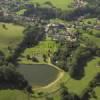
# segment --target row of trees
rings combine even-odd
[[[61,94],[60,92],[61,96],[61,100],[80,100],[80,99],[76,94],[72,93],[69,92],[67,87],[62,84],[61,87]]]
[[[0,89],[5,89],[9,88],[13,89],[17,88],[15,89],[24,89],[28,91],[28,92],[32,92],[31,87],[28,83],[27,80],[24,79],[23,75],[22,75],[17,71],[15,66],[11,64],[7,65],[4,65],[0,66]]]
[[[91,96],[92,97],[96,99],[98,99],[96,96],[94,89],[96,86],[100,86],[100,73],[97,73],[97,74],[94,78],[89,84],[87,88],[85,89],[84,90],[80,96],[81,100],[90,100]]]
[[[41,7],[40,4],[36,3],[38,4],[33,4],[33,5],[31,4],[27,7],[25,8],[27,9],[24,13],[23,15],[26,16],[30,16],[34,15],[39,16],[44,19],[48,19],[57,18],[68,20],[75,20],[82,16],[99,17],[98,18],[100,17],[100,9],[99,5],[100,5],[98,0],[97,0],[96,4],[95,1],[93,6],[91,6],[91,1],[86,0],[89,2],[86,7],[76,8],[78,9],[73,9],[73,10],[69,12],[67,11],[63,11],[59,8],[57,8],[50,2],[45,3],[49,6],[45,7]]]
[[[99,56],[100,58],[100,48],[98,46],[97,47],[95,43],[88,39],[83,39],[83,41],[80,37],[81,40],[76,42],[77,43],[65,43],[65,42],[62,44],[60,46],[57,51],[58,52],[55,52],[53,57],[51,59],[52,63],[58,66],[64,70],[69,72],[69,73],[72,78],[79,79],[83,77],[84,75],[84,67],[87,62],[91,60],[94,56]]]
[[[0,65],[4,65],[3,64],[5,60],[5,56],[3,52],[1,50],[0,52]]]
[[[85,47],[79,46],[73,53],[72,55],[74,56],[70,57],[68,62],[69,72],[70,76],[74,78],[79,79],[83,76],[84,76],[84,67],[87,61],[90,60],[91,56],[92,56],[92,52],[87,48]]]
[[[27,91],[32,93],[32,90],[30,89],[32,89],[28,82],[24,77],[24,76],[17,71],[16,67],[12,64],[7,62],[6,59],[6,58],[3,52],[1,50],[0,52],[0,89],[8,89],[6,88],[15,89],[22,89],[23,91],[23,89]]]
[[[38,44],[40,40],[41,42],[42,38],[43,40],[45,36],[44,31],[44,27],[40,25],[38,25],[38,24],[33,26],[29,26],[24,30],[23,35],[24,33],[24,37],[22,41],[15,50],[13,54],[9,57],[7,59],[8,62],[16,63],[16,61],[17,61],[19,56],[20,56],[22,52],[24,52],[25,49],[28,48],[32,47]]]
[[[71,55],[72,51],[74,51],[77,47],[79,45],[78,42],[74,43],[67,42],[61,41],[63,42],[59,41],[61,42],[59,47],[57,51],[54,53],[53,57],[51,57],[51,59],[52,63],[58,66],[63,69],[63,70],[68,71],[68,66],[67,65],[68,59]]]

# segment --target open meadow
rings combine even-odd
[[[59,45],[59,44],[55,42],[57,41],[54,41],[49,38],[45,39],[47,40],[42,41],[36,46],[31,48],[27,48],[22,55],[23,56],[25,57],[21,58],[21,63],[27,64],[32,63],[31,61],[27,59],[27,55],[31,56],[30,57],[34,56],[37,57],[40,63],[44,63],[43,58],[43,56],[44,54],[48,56],[48,51],[50,51],[52,55],[55,51],[56,51]]]
[[[9,54],[8,47],[11,47],[9,48],[14,49],[18,43],[22,40],[23,36],[23,33],[24,27],[12,24],[13,23],[0,23],[0,51],[1,49],[4,53]]]
[[[49,1],[50,2],[55,6],[55,7],[60,8],[63,10],[67,10],[71,8],[69,7],[73,2],[75,0],[30,0],[30,2],[36,3],[40,3],[38,4],[44,5],[44,3]]]
[[[68,82],[66,84],[67,88],[68,86],[69,91],[73,92],[79,95],[81,94],[83,90],[87,87],[90,81],[95,77],[98,72],[100,72],[100,66],[97,66],[97,64],[100,60],[100,58],[98,57],[94,58],[93,60],[89,61],[85,67],[85,76],[80,80],[75,80],[70,78]]]

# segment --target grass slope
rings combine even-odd
[[[27,60],[26,56],[29,55],[32,57],[33,56],[37,57],[39,59],[40,63],[44,63],[42,57],[43,59],[42,55],[43,57],[43,54],[48,55],[48,50],[50,50],[52,54],[57,50],[58,46],[58,44],[54,41],[50,40],[52,39],[47,39],[43,41],[42,41],[36,46],[32,48],[27,48],[23,54],[21,54],[25,57],[23,58],[21,58],[21,63],[23,63],[27,64],[32,63],[31,61]]]
[[[18,15],[23,15],[26,10],[27,9],[24,9],[20,10],[17,12],[15,13]]]
[[[100,48],[100,38],[96,37],[92,35],[87,34],[83,34],[84,37],[88,37],[90,41],[91,40],[92,41]]]
[[[97,95],[97,100],[100,100],[100,87],[96,87],[95,89],[96,97]]]
[[[100,67],[96,67],[98,61],[99,63],[100,59],[99,57],[96,57],[96,58],[89,62],[87,64],[85,68],[85,75],[81,80],[77,80],[71,79],[66,83],[67,88],[68,86],[69,91],[73,92],[79,95],[80,95],[83,90],[87,87],[89,83],[95,76],[99,71],[100,73]]]
[[[28,100],[28,96],[22,91],[16,90],[11,90],[7,89],[9,90],[0,90],[0,100]]]
[[[12,49],[16,47],[16,46],[21,40],[23,36],[22,31],[25,29],[23,27],[16,25],[9,23],[11,24],[5,23],[0,23],[0,50],[5,51],[3,52],[7,54],[8,52],[7,48],[8,48],[9,45]],[[5,25],[5,28],[2,26]]]
[[[30,0],[30,2],[37,3],[38,1],[38,3],[43,5],[44,3],[48,1],[52,3],[52,4],[58,8],[60,8],[64,10],[66,10],[70,9],[69,6],[74,0]]]

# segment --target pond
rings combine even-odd
[[[56,79],[59,72],[57,69],[49,65],[45,64],[31,64],[33,65],[29,64],[31,65],[21,65],[18,67],[18,71],[22,74],[23,74],[25,78],[29,83],[31,85],[34,87],[39,86],[44,86],[49,84],[55,80]]]

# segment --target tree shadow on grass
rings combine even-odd
[[[86,59],[84,59],[80,62],[79,60],[80,64],[79,62],[78,67],[79,71],[78,69],[76,72],[77,73],[73,78],[77,80],[81,80],[85,75],[85,67],[86,67],[88,62],[94,59],[94,57],[90,57]]]
[[[24,85],[20,85],[14,84],[7,82],[8,83],[4,82],[2,83],[0,83],[0,90],[7,90],[8,89],[13,90],[17,89],[15,90],[21,90],[26,91],[31,94],[32,92],[33,94],[32,87],[29,85],[28,85],[25,87]]]
[[[6,89],[4,90],[9,89],[13,89],[11,90],[15,89],[22,90],[24,89],[21,87],[19,87],[13,84],[9,83],[0,83],[0,90],[2,90]]]

